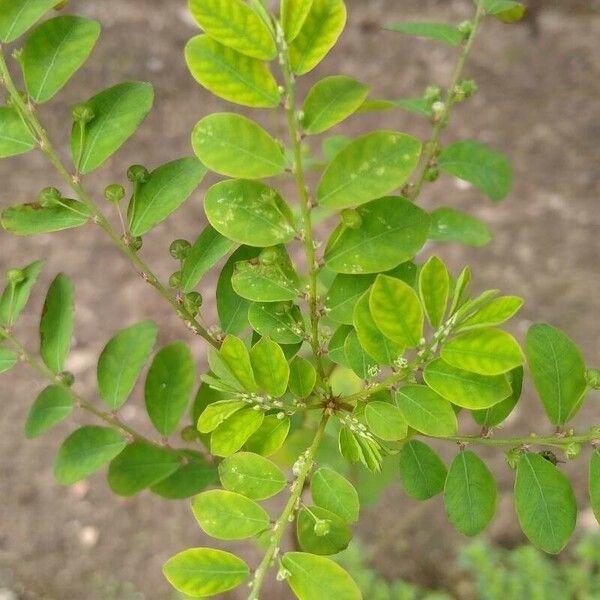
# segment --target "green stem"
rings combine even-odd
[[[0,76],[14,105],[22,117],[34,133],[40,147],[59,174],[75,193],[79,199],[89,210],[93,220],[108,236],[116,247],[125,254],[147,282],[158,291],[161,296],[174,308],[179,316],[194,333],[201,336],[214,347],[219,348],[219,343],[210,334],[170,291],[158,278],[149,267],[132,248],[128,246],[114,229],[102,212],[82,185],[78,176],[71,175],[52,145],[44,129],[31,107],[23,101],[14,84],[7,66],[4,55],[0,46]]]
[[[309,280],[308,299],[311,329],[311,345],[317,364],[317,368],[321,381],[325,383],[325,374],[322,362],[322,355],[319,337],[319,303],[317,283],[317,276],[319,267],[316,260],[311,211],[311,202],[305,180],[302,158],[301,139],[301,132],[296,111],[296,93],[295,78],[291,68],[288,51],[283,32],[280,25],[276,23],[281,66],[283,74],[286,93],[285,110],[287,120],[289,137],[293,153],[293,172],[300,203],[303,239]]]
[[[77,406],[114,428],[118,429],[132,440],[141,441],[159,448],[164,448],[164,444],[154,441],[135,430],[123,422],[116,414],[99,409],[92,403],[77,393],[43,363],[34,356],[27,349],[11,332],[8,328],[0,328],[0,334],[11,344],[13,348],[18,354],[23,362],[25,362],[43,378],[49,381],[51,384],[60,386],[68,392]],[[175,452],[180,453],[184,449],[169,448]]]
[[[463,47],[453,72],[449,86],[446,90],[443,100],[444,108],[438,116],[434,124],[431,136],[426,146],[427,150],[423,159],[423,166],[421,172],[413,189],[410,194],[410,199],[414,201],[419,195],[426,180],[427,171],[432,161],[434,161],[437,155],[441,134],[447,122],[453,102],[453,93],[455,88],[461,79],[464,68],[473,48],[478,31],[485,14],[483,6],[483,0],[478,0],[475,13],[472,22],[472,31]]]
[[[271,541],[261,562],[255,572],[254,578],[251,584],[251,590],[247,600],[259,600],[261,590],[266,574],[276,559],[280,549],[281,541],[287,525],[293,518],[297,510],[300,498],[307,478],[314,463],[314,458],[322,439],[329,418],[328,414],[324,413],[311,445],[301,457],[302,461],[298,474],[291,487],[291,495],[282,513],[273,526]]]
[[[450,436],[442,438],[434,438],[463,444],[468,444],[490,446],[520,446],[524,445],[553,446],[559,448],[567,446],[573,443],[586,444],[596,442],[600,442],[600,433],[596,428],[592,428],[588,434],[572,435],[566,435],[561,437],[556,434],[548,436],[539,436],[535,434],[522,437],[498,438],[475,436]]]

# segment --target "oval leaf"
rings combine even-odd
[[[516,510],[521,528],[530,541],[540,549],[551,554],[557,554],[565,547],[575,527],[577,512],[576,500],[570,483],[563,473],[555,466],[538,454],[526,453],[521,456],[518,463],[515,485],[515,496]]]
[[[94,118],[86,124],[82,134],[80,122],[74,124],[71,136],[71,150],[73,162],[81,174],[90,173],[101,165],[123,145],[135,132],[152,107],[154,96],[153,87],[148,83],[131,81],[118,84],[103,91],[89,99],[85,104],[94,113]]]
[[[171,585],[180,592],[196,597],[208,597],[228,591],[238,586],[248,578],[250,573],[247,564],[235,555],[221,550],[210,548],[192,548],[178,554],[169,559],[163,567],[163,573]]]
[[[434,437],[445,437],[455,435],[458,427],[456,415],[450,403],[425,385],[405,385],[396,392],[396,403],[409,426],[423,434]]]
[[[426,444],[417,440],[412,440],[403,445],[399,455],[400,479],[405,492],[411,497],[417,500],[426,500],[442,492],[444,488],[447,473],[447,469],[438,454]]]
[[[448,270],[442,261],[436,256],[432,256],[423,266],[419,275],[419,293],[428,321],[435,330],[441,325],[446,311],[449,294],[450,284],[450,280]]]
[[[286,41],[291,42],[296,38],[302,27],[312,7],[313,0],[281,0],[280,11],[280,18]]]
[[[464,38],[458,27],[442,23],[414,22],[407,22],[403,23],[398,23],[384,26],[384,29],[442,42],[451,46],[459,46],[462,42]]]
[[[33,101],[37,103],[47,102],[60,90],[86,61],[100,36],[100,24],[93,20],[77,16],[68,15],[56,17],[46,21],[36,28],[27,39],[22,53],[22,65],[24,77],[28,92]]]
[[[207,217],[212,226],[223,235],[239,243],[251,246],[266,247],[291,241],[296,234],[293,215],[282,197],[272,188],[262,183],[249,180],[228,180],[214,185],[206,193],[204,205]]]
[[[217,456],[226,457],[231,455],[238,451],[254,433],[258,430],[262,423],[264,418],[264,413],[248,408],[237,411],[214,430],[212,434],[210,447],[211,453]]]
[[[289,432],[290,426],[290,418],[280,418],[276,415],[266,415],[260,427],[249,437],[244,446],[245,450],[264,456],[270,456],[279,450],[285,441]]]
[[[116,431],[108,427],[92,426],[84,426],[77,430],[67,437],[59,449],[54,464],[54,475],[59,484],[69,485],[86,478],[121,453],[127,444],[124,438]]]
[[[219,474],[222,485],[227,490],[241,494],[254,500],[263,500],[271,497],[282,491],[287,486],[287,479],[283,472],[271,461],[257,454],[246,452],[239,452],[225,459],[219,466]]]
[[[17,283],[9,283],[5,288],[0,297],[0,324],[11,327],[15,324],[18,318],[25,307],[29,299],[31,291],[36,282],[43,265],[43,261],[39,260],[19,269],[23,272],[23,279]]]
[[[57,5],[57,0],[0,0],[0,41],[6,43],[12,42],[30,28],[41,16],[52,8]]]
[[[376,436],[385,441],[396,441],[406,438],[408,431],[408,427],[402,413],[397,406],[384,401],[373,401],[368,403],[365,409],[365,418],[371,432]]]
[[[521,395],[523,378],[523,367],[519,367],[506,374],[512,390],[510,396],[498,403],[486,409],[473,411],[472,415],[476,423],[487,429],[500,425],[510,414],[515,407]]]
[[[270,519],[266,511],[254,501],[240,494],[229,491],[219,490],[211,490],[195,497],[192,502],[192,511],[203,531],[209,535],[218,539],[229,540],[239,540],[255,536],[269,527]]]
[[[485,305],[474,314],[460,324],[459,331],[463,331],[499,325],[511,318],[519,311],[523,304],[523,299],[515,296],[504,296],[506,297],[495,298]]]
[[[10,107],[0,106],[0,158],[4,158],[29,152],[35,147],[36,141],[29,129],[24,123],[16,110]]]
[[[217,113],[207,116],[198,122],[192,131],[192,146],[197,157],[211,170],[217,173],[231,177],[253,179],[275,176],[285,172],[286,160],[280,145],[271,137],[269,133],[252,120],[234,113]]]
[[[316,383],[317,374],[315,369],[312,364],[305,359],[299,356],[294,358],[290,365],[289,390],[293,395],[299,398],[307,398],[313,390]]]
[[[429,235],[431,240],[445,242],[454,242],[469,246],[480,247],[486,245],[491,239],[491,234],[487,225],[478,219],[467,214],[452,208],[443,207],[435,210],[431,213],[431,227]]]
[[[111,409],[116,410],[123,405],[132,391],[139,374],[151,352],[156,340],[157,328],[152,321],[143,321],[120,331],[108,343],[103,350],[98,360],[97,375],[98,386],[100,397]]]
[[[25,426],[25,436],[29,439],[37,437],[45,432],[64,419],[72,412],[73,406],[73,400],[71,394],[63,386],[57,385],[52,385],[47,387],[39,394],[31,408]]]
[[[74,316],[74,288],[70,279],[65,274],[59,274],[50,285],[45,300],[40,323],[40,354],[47,367],[53,372],[57,374],[65,369],[65,362],[70,350]]]
[[[358,494],[353,485],[341,475],[332,469],[325,467],[320,467],[313,475],[311,479],[311,494],[313,501],[316,505],[334,513],[343,519],[346,523],[352,523],[357,522],[360,508]]]
[[[185,47],[185,56],[188,67],[193,77],[204,87],[217,96],[234,103],[252,107],[274,107],[278,105],[281,95],[276,81],[266,65],[257,59],[251,58],[221,44],[205,35],[200,35],[191,39]]]
[[[195,158],[182,158],[168,163],[159,167],[150,173],[149,180],[140,186],[130,203],[128,213],[130,233],[135,236],[142,236],[158,224],[163,221],[183,204],[199,185],[207,171],[205,167]]]
[[[411,259],[419,252],[427,240],[429,228],[429,216],[421,209],[405,199],[397,197],[383,197],[356,208],[356,212],[361,222],[355,229],[347,227],[341,222],[330,237],[325,250],[325,261],[328,268],[337,273],[359,274],[374,273],[390,270]]]
[[[248,312],[248,318],[252,327],[263,337],[268,337],[280,344],[292,344],[303,341],[304,337],[304,325],[300,309],[294,305],[290,307],[287,303],[252,303]]]
[[[449,520],[458,531],[468,536],[473,536],[484,530],[495,514],[497,491],[495,479],[483,461],[474,453],[470,451],[463,451],[458,454],[453,461],[448,472],[444,490],[444,501]]]
[[[290,373],[290,368],[281,347],[276,343],[266,338],[262,338],[250,349],[250,359],[255,379],[259,389],[276,399],[284,395],[287,389]]]
[[[196,453],[189,453],[190,463],[181,465],[176,471],[166,478],[151,486],[151,491],[161,497],[167,499],[185,499],[197,494],[209,486],[218,484],[218,474],[216,466],[205,461],[202,456]]]
[[[82,202],[66,199],[61,199],[60,204],[44,207],[37,204],[25,204],[8,207],[2,212],[1,223],[5,230],[16,235],[31,235],[55,232],[78,227],[86,224],[92,216],[89,210]]]
[[[325,306],[328,317],[338,323],[353,325],[353,314],[355,305],[359,299],[375,280],[375,275],[361,275],[339,274],[335,276],[325,298]]]
[[[297,517],[297,537],[300,548],[304,551],[317,555],[332,555],[346,549],[352,538],[352,533],[346,522],[337,515],[319,506],[301,507]]]
[[[410,135],[392,131],[376,131],[360,137],[353,141],[336,156],[324,172],[317,190],[317,199],[321,205],[330,208],[343,208],[359,205],[384,195],[400,187],[406,182],[417,166],[421,152],[421,142]]]

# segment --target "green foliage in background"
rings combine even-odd
[[[79,409],[96,419],[72,431],[58,449],[53,471],[59,484],[70,485],[108,466],[108,485],[117,495],[131,496],[147,490],[166,499],[189,498],[197,525],[207,536],[227,542],[255,539],[264,557],[256,566],[222,546],[183,549],[164,564],[163,574],[176,590],[193,597],[208,597],[248,585],[248,600],[260,599],[270,571],[302,600],[372,598],[333,557],[348,548],[361,507],[374,502],[390,481],[399,480],[410,497],[422,501],[441,494],[449,522],[467,537],[484,531],[498,508],[496,477],[476,451],[476,446],[506,447],[508,467],[515,469],[514,504],[523,533],[540,549],[556,555],[566,546],[576,526],[577,508],[572,486],[558,460],[577,458],[583,446],[591,446],[589,500],[596,515],[600,513],[600,427],[577,433],[569,425],[592,391],[600,388],[600,371],[589,368],[574,341],[548,324],[532,324],[522,345],[503,327],[522,307],[522,300],[494,289],[475,293],[469,266],[455,274],[443,262],[444,242],[480,247],[492,238],[486,224],[472,216],[442,205],[429,212],[417,204],[422,189],[438,180],[447,185],[450,177],[466,181],[494,203],[503,201],[512,189],[512,169],[506,156],[474,139],[442,140],[453,108],[476,93],[477,85],[463,74],[480,28],[487,17],[510,23],[524,16],[522,4],[508,0],[475,0],[472,19],[459,24],[405,23],[387,25],[386,41],[400,33],[443,43],[456,53],[456,66],[448,86],[430,85],[420,98],[371,98],[369,85],[345,74],[320,78],[302,99],[296,81],[319,66],[343,33],[348,13],[343,0],[285,0],[272,12],[264,0],[189,0],[190,11],[200,30],[184,47],[189,73],[202,87],[223,100],[257,110],[242,117],[225,104],[222,113],[201,115],[191,133],[189,153],[149,169],[139,163],[121,169],[122,178],[104,189],[110,219],[89,189],[86,176],[98,170],[135,134],[154,104],[154,90],[149,82],[127,81],[93,92],[73,108],[61,144],[70,149],[70,161],[61,159],[41,122],[37,108],[54,97],[87,61],[98,39],[101,25],[90,19],[65,15],[40,20],[49,10],[65,8],[55,0],[0,0],[0,42],[9,44],[26,34],[10,68],[4,46],[0,54],[0,76],[7,98],[0,110],[0,158],[41,150],[63,180],[63,190],[51,187],[4,210],[0,221],[7,232],[25,236],[98,226],[193,333],[206,342],[208,368],[199,368],[190,345],[182,340],[158,347],[159,327],[143,318],[117,332],[106,342],[97,362],[98,403],[80,396],[68,366],[75,321],[75,287],[65,272],[56,276],[48,288],[39,324],[39,359],[20,343],[15,328],[42,270],[42,260],[9,269],[0,299],[0,371],[9,371],[22,360],[46,381],[24,425],[26,438],[38,437]],[[193,198],[203,198],[207,225],[197,224],[194,241],[175,239],[168,246],[175,270],[164,283],[143,259],[143,245],[155,243],[152,231]],[[427,139],[384,127],[352,138],[339,133],[345,120],[373,111],[393,111],[399,107],[432,125]],[[524,373],[530,374],[547,417],[534,434],[510,438],[492,435],[519,403]],[[120,414],[141,379],[148,422],[156,433],[146,436],[132,428]],[[202,295],[213,291],[204,276],[217,269],[217,323],[207,324]],[[478,574],[485,570],[487,553],[472,546],[465,559]],[[451,443],[458,451],[447,465],[431,444]],[[542,575],[546,559],[523,551],[522,569],[537,561]],[[288,552],[283,546],[287,529],[295,529],[297,547]],[[219,180],[201,193],[197,190],[210,170]],[[463,433],[469,417],[482,428],[478,436]],[[284,186],[287,177],[295,187],[294,195]]]

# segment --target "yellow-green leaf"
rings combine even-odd
[[[299,33],[312,7],[313,0],[281,0],[280,9],[280,18],[286,40],[289,43],[295,39]]]
[[[290,367],[280,346],[276,343],[267,338],[261,338],[250,350],[250,360],[255,379],[259,389],[269,395],[275,398],[279,398],[285,394],[288,384],[290,373]]]
[[[449,294],[450,282],[448,271],[443,261],[436,256],[432,256],[423,266],[419,275],[419,293],[424,310],[429,322],[435,330],[441,325],[446,311]]]

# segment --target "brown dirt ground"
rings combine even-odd
[[[426,191],[424,206],[448,205],[466,208],[491,224],[495,237],[488,247],[476,251],[450,245],[436,248],[456,271],[467,261],[474,267],[476,288],[495,287],[524,297],[527,305],[513,328],[521,338],[532,319],[550,322],[565,329],[581,345],[590,364],[600,364],[598,313],[600,292],[599,146],[600,124],[600,13],[591,0],[540,1],[539,36],[534,38],[527,26],[486,25],[468,70],[482,90],[468,105],[457,109],[445,139],[475,137],[511,155],[515,169],[515,188],[507,202],[494,207],[473,190],[460,188],[447,178]],[[159,572],[163,561],[177,550],[204,543],[185,502],[168,503],[145,493],[129,500],[112,496],[102,474],[65,490],[53,482],[51,465],[58,443],[85,417],[80,415],[37,441],[25,442],[22,432],[25,415],[41,383],[21,366],[13,375],[0,379],[0,586],[27,600],[167,600],[173,596]],[[136,161],[152,166],[189,152],[189,132],[194,123],[208,112],[232,109],[198,87],[188,74],[180,53],[195,29],[185,15],[185,1],[91,0],[74,4],[77,11],[100,19],[105,33],[89,64],[41,116],[65,155],[70,106],[106,86],[126,78],[150,79],[157,90],[155,109],[138,133],[88,184],[98,191],[110,181],[122,180],[126,166]],[[1,270],[43,256],[47,262],[42,279],[18,330],[33,345],[43,289],[60,269],[70,274],[77,286],[77,335],[70,365],[82,393],[94,397],[94,363],[103,343],[116,329],[146,316],[161,324],[161,341],[189,337],[186,329],[145,285],[98,230],[90,227],[58,235],[18,239],[1,232]],[[448,81],[453,53],[436,45],[377,32],[381,24],[408,19],[459,21],[469,14],[468,0],[349,0],[349,24],[339,46],[310,79],[333,73],[349,73],[371,84],[376,97],[407,97],[419,94],[428,83]],[[454,550],[463,540],[447,527],[439,499],[418,508],[393,485],[376,511],[366,512],[360,530],[384,574],[430,585],[453,585],[458,599],[471,597],[451,563]],[[39,152],[0,163],[0,205],[32,200],[42,186],[59,183]],[[203,224],[200,192],[181,211],[149,236],[143,254],[162,276],[174,267],[166,252],[169,241],[177,237],[194,238]],[[510,500],[511,476],[498,452],[487,455],[501,478],[501,509],[488,535],[509,546],[521,541]],[[427,124],[399,111],[352,119],[339,130],[356,134],[373,126],[393,127],[426,136]],[[505,431],[526,432],[542,420],[538,404],[528,388],[526,401]],[[593,527],[585,497],[585,468],[583,460],[567,467],[575,482],[582,509],[581,529]],[[580,428],[600,420],[596,396],[577,419]],[[123,414],[135,427],[146,428],[143,412],[133,404]],[[281,586],[269,588],[267,600],[289,598]],[[201,357],[202,344],[193,339],[193,348]],[[204,292],[212,303],[211,285]],[[226,597],[242,598],[236,591]]]

